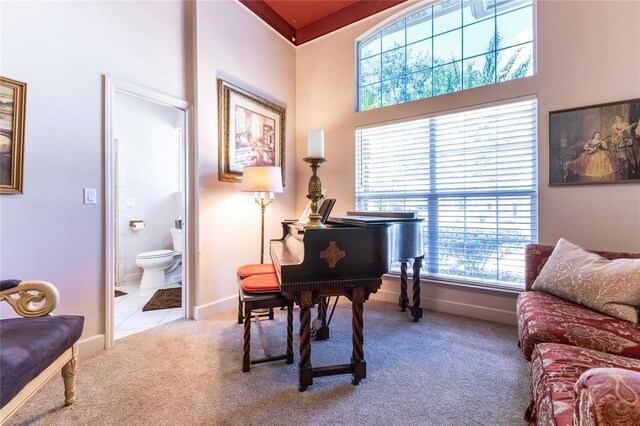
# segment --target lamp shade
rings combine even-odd
[[[243,178],[241,188],[242,191],[251,192],[272,192],[279,193],[283,192],[281,168],[273,166],[245,166],[243,170]]]

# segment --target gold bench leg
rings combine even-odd
[[[78,346],[76,343],[72,348],[72,358],[62,367],[61,371],[64,382],[65,392],[65,405],[70,405],[74,403],[76,399],[75,390],[75,379],[77,363],[77,356]]]

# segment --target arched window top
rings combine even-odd
[[[357,84],[358,110],[363,111],[529,76],[534,73],[533,0],[444,0],[410,12],[386,25],[378,31],[357,42]]]

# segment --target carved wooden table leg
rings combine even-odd
[[[238,297],[238,324],[242,324],[243,322],[243,304],[240,295]]]
[[[401,273],[400,277],[401,281],[400,283],[401,285],[399,301],[400,311],[405,312],[408,304],[407,289],[407,261],[402,260],[401,263]]]
[[[78,344],[72,345],[72,358],[63,366],[61,371],[64,383],[65,393],[65,405],[70,405],[74,403],[76,399],[75,390],[75,379],[77,362],[77,358]]]
[[[423,316],[420,298],[420,271],[422,266],[423,258],[422,256],[414,259],[413,270],[413,300],[411,313],[414,320],[416,323]]]
[[[252,307],[250,303],[246,303],[244,314],[244,335],[243,354],[242,371],[246,372],[250,371],[250,335],[251,319],[251,315]]]
[[[353,289],[352,308],[352,344],[353,348],[351,361],[353,366],[353,384],[357,386],[362,378],[366,378],[366,362],[364,361],[363,338],[363,308],[365,296],[364,297],[365,289],[362,287],[358,287]]]
[[[300,326],[301,330],[300,343],[299,382],[299,390],[302,391],[306,390],[308,386],[313,383],[313,371],[311,363],[311,319],[312,293],[309,291],[301,291],[299,299],[301,322]]]

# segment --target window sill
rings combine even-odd
[[[421,276],[421,283],[433,285],[441,285],[457,287],[462,287],[485,291],[492,293],[512,294],[517,295],[526,290],[525,289],[514,287],[483,283],[476,283],[468,281],[458,281],[449,279]],[[385,275],[385,277],[389,277],[395,281],[400,281],[400,273],[396,272],[392,272]],[[408,287],[410,288],[412,284],[412,280],[410,276],[408,278]]]

